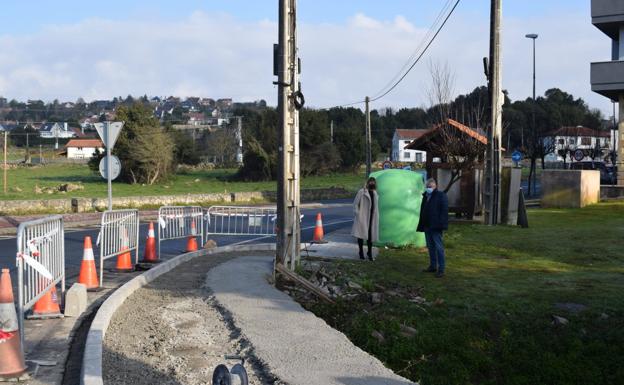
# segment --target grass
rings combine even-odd
[[[99,176],[92,173],[86,165],[64,164],[52,164],[43,166],[23,167],[8,170],[8,193],[1,198],[6,200],[29,199],[48,199],[59,198],[69,195],[73,197],[106,197],[107,191],[106,181]],[[227,180],[237,171],[233,170],[204,170],[179,174],[174,176],[168,181],[150,186],[135,185],[119,182],[113,182],[113,196],[150,196],[198,193],[239,192],[275,190],[275,182],[232,182]],[[303,178],[302,188],[340,187],[354,191],[362,185],[363,175],[351,174],[337,174],[328,176]],[[67,194],[58,193],[52,194],[34,194],[35,186],[44,187],[55,187],[65,183],[81,183],[85,189]]]
[[[429,305],[418,305],[400,297],[386,297],[382,304],[372,305],[365,299],[341,301],[336,305],[311,304],[311,309],[333,326],[342,331],[357,345],[376,356],[396,372],[424,385],[451,384],[624,384],[624,250],[624,203],[605,203],[578,210],[533,210],[529,211],[530,229],[453,224],[445,239],[447,250],[447,276],[441,280],[420,271],[429,264],[425,252],[409,249],[384,251],[376,263],[341,262],[338,268],[343,275],[374,291],[375,284],[404,291],[421,290]],[[411,339],[400,334],[400,324],[417,328],[417,334]],[[562,304],[582,304],[586,310],[561,309]],[[553,315],[567,318],[567,325],[553,325]],[[387,338],[382,344],[370,334],[376,329]],[[437,298],[443,300],[442,304],[433,304]]]

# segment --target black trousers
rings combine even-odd
[[[372,240],[371,242],[372,234],[372,212],[371,214],[371,218],[369,223],[367,244],[368,252],[367,254],[370,258],[372,255]],[[364,255],[363,250],[363,246],[364,240],[360,238],[358,238],[359,253],[361,257],[362,256]]]

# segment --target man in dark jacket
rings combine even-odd
[[[421,206],[419,223],[417,229],[418,232],[424,232],[429,253],[430,261],[429,267],[422,271],[436,273],[437,278],[443,277],[445,269],[445,256],[443,242],[443,231],[448,230],[448,200],[445,193],[437,189],[437,184],[435,179],[429,179],[426,183],[426,191],[423,195]]]

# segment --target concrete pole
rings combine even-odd
[[[4,133],[4,158],[3,179],[3,186],[4,194],[8,193],[7,192],[7,171],[8,167],[7,162],[7,145],[8,135],[7,137],[8,132],[6,130]]]
[[[105,134],[107,146],[106,147],[106,154],[107,158],[106,165],[107,183],[108,197],[108,210],[111,212],[113,208],[112,203],[112,170],[111,172],[112,164],[112,158],[110,142],[110,122],[106,121],[104,124]]]
[[[371,173],[372,165],[371,166],[372,161],[371,142],[371,131],[370,108],[370,98],[367,96],[365,99],[366,123],[366,134],[365,132],[366,138],[366,177],[368,178]]]
[[[330,127],[330,142],[333,143],[334,143],[334,122],[335,121],[331,120]]]
[[[624,94],[619,96],[619,116],[618,131],[617,133],[618,137],[617,162],[617,184],[620,186],[624,186]]]
[[[487,195],[486,210],[486,222],[490,225],[497,225],[500,221],[500,178],[502,170],[501,159],[502,105],[502,75],[501,52],[501,30],[502,8],[502,0],[491,0],[490,58],[489,62],[490,66],[489,77],[490,81],[491,121],[491,127],[488,133],[488,154],[486,168],[487,175],[486,182]]]

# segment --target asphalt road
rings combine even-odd
[[[322,207],[302,210],[303,217],[302,222],[302,242],[308,242],[312,239],[317,212],[322,213],[324,228],[326,233],[351,225],[352,217],[352,209],[348,201],[324,202]],[[99,261],[99,249],[95,244],[99,231],[99,226],[91,226],[86,228],[65,230],[65,253],[66,285],[67,289],[75,282],[78,276],[81,262],[83,257],[83,244],[85,236],[91,236],[93,243],[97,269],[100,270]],[[0,237],[0,268],[10,268],[12,281],[15,295],[17,295],[17,271],[15,260],[17,246],[16,237]],[[219,246],[246,243],[266,243],[275,242],[275,236],[234,236],[212,235],[208,238],[215,240]],[[186,239],[162,241],[160,260],[166,260],[183,253],[186,245]],[[139,259],[143,257],[143,249],[148,230],[148,223],[141,223],[139,236],[140,240]],[[116,258],[112,258],[104,262],[104,281],[106,277],[113,270]]]

